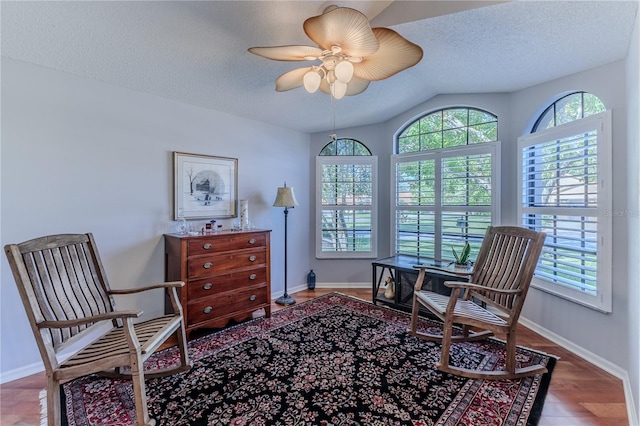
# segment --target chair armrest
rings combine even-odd
[[[57,320],[53,321],[49,320],[41,322],[37,324],[38,328],[68,328],[101,321],[132,318],[137,318],[142,315],[143,311],[126,310],[128,311],[116,311],[73,320]]]
[[[450,288],[458,288],[472,290],[490,292],[494,293],[507,294],[517,294],[521,293],[521,289],[497,289],[475,284],[466,282],[447,281],[443,284]]]
[[[137,293],[157,289],[163,289],[175,287],[182,287],[186,284],[182,281],[171,281],[173,282],[168,282],[136,288],[122,289],[112,289],[107,293],[114,295],[121,295]]]

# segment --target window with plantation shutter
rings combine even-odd
[[[500,144],[497,140],[497,117],[485,111],[473,108],[455,107],[432,112],[408,124],[399,134],[396,140],[396,150],[399,154],[392,156],[393,192],[395,197],[392,207],[392,217],[394,222],[395,254],[429,258],[441,260],[453,260],[452,248],[460,249],[467,240],[472,246],[472,260],[478,251],[487,226],[499,222],[499,164]]]
[[[316,181],[318,186],[316,202],[317,210],[316,219],[317,223],[316,258],[377,258],[377,157],[371,155],[370,151],[359,142],[352,139],[338,139],[325,146],[316,160]]]
[[[611,312],[611,114],[607,111],[596,114],[593,107],[587,118],[574,117],[587,109],[577,107],[578,112],[571,112],[572,120],[558,120],[559,125],[545,125],[543,129],[519,139],[519,207],[518,212],[522,226],[547,233],[547,239],[531,285],[543,290],[606,312]],[[584,100],[584,92],[579,92],[557,102],[564,106],[573,103],[574,107]],[[547,109],[538,121],[548,123],[554,121],[553,116],[558,114],[558,105],[554,104],[554,108]]]
[[[461,248],[466,240],[472,245],[472,259],[479,248],[486,229],[498,218],[497,189],[498,178],[497,161],[499,154],[499,142],[493,142],[470,148],[461,149],[457,148],[404,156],[394,156],[395,182],[395,253],[405,255],[453,261],[452,248]]]

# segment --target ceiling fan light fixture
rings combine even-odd
[[[339,62],[335,68],[335,75],[338,81],[342,82],[346,84],[350,82],[353,76],[354,72],[354,68],[352,63],[347,60],[343,60]]]
[[[342,82],[339,80],[335,80],[335,81],[330,87],[331,91],[331,95],[337,100],[342,99],[345,95],[347,91],[347,87],[348,87],[347,83]]]
[[[308,93],[313,93],[317,91],[320,85],[321,81],[321,77],[317,70],[313,69],[305,74],[303,78],[303,82],[305,89]]]

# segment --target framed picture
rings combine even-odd
[[[188,219],[230,218],[237,217],[237,173],[238,159],[174,152],[174,219],[181,217]]]

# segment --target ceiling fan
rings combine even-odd
[[[252,53],[269,59],[283,61],[322,61],[319,65],[298,68],[283,74],[276,79],[276,91],[287,91],[303,86],[309,93],[313,93],[319,89],[324,93],[332,95],[336,99],[362,93],[372,81],[382,80],[417,64],[423,58],[423,50],[417,45],[410,42],[393,30],[386,28],[371,28],[368,20],[365,15],[355,9],[344,7],[328,6],[322,14],[305,20],[303,28],[308,37],[320,47],[294,45],[270,47],[254,47],[247,49]]]

